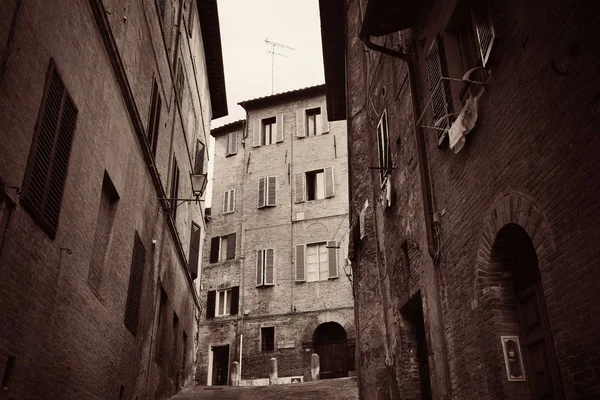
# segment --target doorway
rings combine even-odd
[[[505,308],[512,308],[514,303],[513,319],[516,311],[516,321],[515,325],[521,339],[526,375],[532,398],[537,399],[560,399],[564,398],[561,379],[555,355],[552,336],[547,314],[536,250],[527,232],[520,226],[516,224],[508,224],[499,231],[492,247],[491,260],[507,277],[502,286],[508,289],[504,300]],[[506,316],[510,315],[507,309]]]
[[[215,346],[211,348],[212,361],[211,382],[208,384],[217,385],[228,385],[229,370],[228,372],[229,362],[229,345],[224,345],[222,346]]]
[[[315,348],[315,352],[319,355],[320,363],[320,379],[328,379],[344,377],[348,377],[348,366],[347,337],[345,329],[337,323],[333,322],[326,322],[318,326],[315,331],[313,336],[313,340]]]

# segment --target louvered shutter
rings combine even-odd
[[[325,196],[326,198],[333,197],[334,195],[334,180],[333,167],[328,167],[324,169],[325,179]]]
[[[305,245],[297,245],[295,253],[296,253],[295,262],[295,281],[306,281],[305,253]]]
[[[486,67],[487,63],[489,59],[495,38],[495,32],[491,20],[485,16],[473,11],[472,15],[474,22],[476,32],[479,46],[480,54],[482,62],[483,67]]]
[[[277,187],[276,182],[276,177],[268,177],[267,180],[267,201],[266,205],[269,206],[276,206],[276,191]]]
[[[265,198],[266,182],[266,178],[260,178],[259,180],[258,195],[258,208],[261,208],[265,206]]]
[[[440,53],[441,46],[439,37],[436,36],[430,49],[429,53],[426,58],[427,72],[429,82],[429,86],[431,98],[431,103],[433,119],[432,126],[441,118],[448,114],[448,105],[446,97],[445,81],[442,80],[443,72]],[[437,131],[438,144],[440,146],[447,132]],[[449,129],[449,122],[446,118],[438,128]]]
[[[263,250],[258,250],[256,253],[256,285],[260,287],[263,283]]]
[[[215,290],[211,290],[207,292],[207,302],[206,317],[207,319],[212,318],[214,318],[215,314],[216,296],[216,292]]]
[[[195,223],[192,223],[190,238],[189,266],[190,273],[193,279],[197,278],[198,267],[199,251],[200,242],[201,230],[200,226]]]
[[[284,116],[283,114],[279,114],[276,118],[276,127],[277,131],[276,136],[276,142],[283,142],[284,138]]]
[[[237,132],[232,132],[228,134],[227,139],[227,155],[230,155],[237,154]]]
[[[304,202],[305,196],[305,190],[304,173],[299,173],[295,175],[295,202],[297,203]]]
[[[223,195],[223,213],[227,213],[229,209],[229,191],[225,191]]]
[[[231,212],[235,211],[235,189],[231,189],[230,191],[229,210]]]
[[[261,122],[262,121],[258,120],[254,122],[253,129],[253,147],[257,147],[261,146]]]
[[[64,184],[66,177],[72,142],[78,111],[55,70],[54,63],[51,59],[46,82],[45,93],[41,105],[28,167],[28,176],[23,189],[22,201],[32,213],[40,225],[54,238],[58,224]]]
[[[237,315],[239,311],[239,286],[237,286],[231,288],[231,302],[230,315]]]
[[[265,285],[273,285],[274,281],[274,250],[272,249],[267,249],[266,251],[265,274]]]
[[[296,124],[297,133],[297,137],[302,138],[306,137],[305,126],[305,111],[303,110],[297,110],[297,114],[296,119],[297,119]]]
[[[325,102],[321,107],[321,132],[319,132],[323,134],[325,133],[329,133],[330,128],[329,124],[327,110],[327,106]]]
[[[196,154],[194,168],[194,173],[197,174],[202,174],[204,171],[204,159],[205,155],[204,154],[205,148],[203,143],[197,140]]]
[[[233,233],[228,235],[227,246],[227,259],[231,259],[235,258],[236,242],[236,235],[237,234]]]
[[[212,238],[211,241],[210,251],[210,255],[209,259],[210,263],[215,263],[219,261],[219,255],[220,239],[218,236]]]
[[[328,251],[328,260],[329,278],[338,278],[337,252],[337,245],[336,241],[330,241],[327,243]]]
[[[143,276],[145,267],[145,249],[137,232],[135,232],[131,267],[130,274],[129,283],[124,320],[125,325],[132,333],[136,334],[142,291]]]

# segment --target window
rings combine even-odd
[[[237,234],[233,233],[225,236],[218,236],[211,239],[210,259],[210,263],[215,263],[219,261],[222,261],[235,258],[236,239],[236,235]]]
[[[377,126],[377,131],[379,162],[379,167],[381,184],[384,184],[390,171],[391,164],[390,159],[389,136],[387,120],[387,112],[385,109],[382,115]]]
[[[336,241],[323,242],[305,245],[296,245],[295,273],[295,280],[299,282],[311,282],[327,280],[338,277],[338,259],[337,250],[339,246]]]
[[[173,165],[171,179],[171,188],[170,193],[171,203],[171,211],[174,222],[176,222],[176,217],[177,203],[179,184],[179,170],[176,158],[173,156]]]
[[[154,358],[158,363],[162,363],[163,359],[165,359],[168,352],[165,345],[165,339],[167,334],[166,329],[168,325],[167,319],[169,314],[168,311],[168,296],[161,283],[159,281],[159,285],[160,297],[158,307],[158,319],[155,343],[155,349]]]
[[[256,286],[265,286],[274,284],[274,249],[265,249],[257,251],[256,262]]]
[[[193,221],[192,223],[190,238],[189,265],[189,269],[191,276],[193,280],[197,278],[198,272],[199,255],[201,234],[201,227]]]
[[[232,132],[227,135],[226,154],[226,156],[233,155],[237,154],[237,132]]]
[[[101,284],[103,271],[107,256],[109,253],[110,244],[112,240],[112,235],[119,196],[109,176],[105,170],[101,190],[100,203],[98,209],[92,253],[88,273],[88,283],[94,290],[98,291]]]
[[[216,316],[220,316],[237,315],[239,310],[239,286],[217,290],[209,290],[207,294],[207,318],[212,318]]]
[[[261,332],[260,336],[261,344],[261,351],[265,352],[268,351],[273,351],[275,347],[275,327],[261,327]]]
[[[275,176],[271,176],[259,179],[258,196],[258,208],[268,207],[272,207],[276,206],[276,200],[277,180]]]
[[[194,16],[195,0],[191,0],[189,4],[190,10],[189,9],[188,22],[188,34],[191,39],[193,31],[194,23]]]
[[[63,82],[56,69],[52,58],[48,69],[42,101],[39,112],[28,162],[21,201],[36,222],[54,239],[59,220],[63,191],[67,173],[73,137],[75,129],[78,111]]]
[[[231,189],[224,192],[223,201],[223,214],[231,213],[234,212],[235,208],[235,189]]]
[[[303,202],[306,198],[307,201],[317,200],[332,197],[334,196],[334,182],[333,167],[326,167],[328,168],[296,174],[295,181],[295,203]]]
[[[257,147],[282,142],[284,133],[284,114],[280,114],[274,117],[254,121],[253,130],[253,147]]]
[[[197,174],[203,174],[204,172],[205,147],[205,146],[202,142],[198,140],[197,143],[196,149],[196,153],[194,165],[194,173]]]
[[[306,125],[307,136],[315,136],[318,134],[322,133],[321,122],[321,115],[320,108],[311,109],[306,111],[306,115],[307,127]]]
[[[447,81],[441,79],[444,75],[441,57],[441,41],[437,35],[434,39],[426,59],[428,82],[429,80],[429,90],[431,98],[432,116],[432,126],[435,126],[436,122],[449,113],[447,89]],[[450,128],[448,119],[444,119],[438,127],[437,134],[438,146],[442,144],[447,135],[447,130]]]
[[[262,128],[261,145],[267,145],[271,144],[275,142],[276,128],[276,117],[265,119],[262,120]]]
[[[151,101],[149,117],[148,122],[148,130],[147,135],[149,147],[154,157],[156,156],[157,144],[158,138],[160,117],[161,107],[161,98],[159,92],[159,88],[155,78],[153,84],[151,96]]]
[[[137,232],[135,232],[129,283],[124,320],[126,327],[135,335],[137,331],[137,326],[142,290],[143,277],[145,266],[145,249]]]

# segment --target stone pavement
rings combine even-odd
[[[188,388],[171,398],[171,400],[283,400],[289,399],[308,400],[354,400],[358,399],[357,383],[355,378],[342,378],[310,382],[270,386],[250,387],[215,386],[195,386]]]

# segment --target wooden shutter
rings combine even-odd
[[[267,178],[267,192],[266,205],[269,206],[276,206],[276,191],[277,187],[276,182],[276,177],[272,176]]]
[[[259,286],[263,285],[264,281],[263,272],[263,250],[258,250],[256,253],[256,285]]]
[[[304,202],[305,196],[305,188],[304,173],[297,173],[295,176],[295,202],[297,203]]]
[[[225,191],[223,194],[223,213],[227,213],[229,208],[229,191]]]
[[[302,108],[301,110],[297,110],[297,119],[296,123],[297,133],[297,137],[302,138],[306,137],[305,126],[305,112]]]
[[[227,135],[227,151],[226,155],[230,155],[237,154],[237,132],[232,132]]]
[[[258,120],[254,122],[253,129],[253,147],[257,147],[261,146],[261,122],[262,121]]]
[[[334,195],[334,180],[333,167],[328,167],[324,169],[325,181],[325,196],[326,198],[333,197]]]
[[[231,259],[235,258],[236,242],[236,233],[233,233],[228,235],[227,246],[227,259]]]
[[[230,315],[237,315],[239,311],[239,286],[236,286],[231,288],[231,302]]]
[[[284,116],[283,114],[279,114],[276,118],[276,127],[277,131],[276,136],[276,142],[283,142],[284,138]]]
[[[231,189],[230,192],[229,207],[229,211],[233,212],[234,210],[235,212],[235,189]]]
[[[274,249],[267,249],[266,251],[265,274],[265,282],[264,280],[265,285],[273,285],[274,281]]]
[[[328,260],[329,274],[329,278],[338,278],[337,253],[337,245],[336,241],[327,241],[328,253]]]
[[[207,301],[206,318],[214,318],[215,314],[216,296],[216,292],[215,290],[211,290],[207,292]]]
[[[446,83],[442,80],[443,74],[440,51],[441,46],[439,37],[435,36],[432,45],[426,59],[427,72],[429,83],[429,87],[431,98],[431,103],[433,119],[432,125],[436,123],[439,119],[448,114],[448,105],[446,95]],[[447,132],[437,131],[438,146],[441,144]],[[449,122],[446,118],[438,128],[449,129]]]
[[[201,229],[199,225],[193,222],[192,223],[190,238],[189,264],[189,268],[192,279],[196,279],[198,270],[199,251],[200,245]]]
[[[260,178],[259,180],[258,195],[258,208],[261,208],[265,206],[265,198],[266,182],[266,178]]]
[[[325,102],[321,107],[321,134],[329,133],[330,128],[329,125],[327,110],[327,106]]]
[[[298,245],[296,246],[295,269],[296,272],[295,277],[295,281],[306,281],[306,277],[305,254],[305,245]]]
[[[44,93],[36,125],[33,142],[28,164],[28,171],[23,190],[22,201],[37,221],[52,238],[54,238],[58,224],[64,186],[78,111],[55,69],[54,61],[50,60]]]
[[[219,255],[220,239],[218,236],[211,238],[210,254],[209,259],[210,264],[211,263],[215,263],[219,261]]]
[[[204,171],[204,163],[205,153],[204,155],[205,149],[204,145],[201,141],[197,141],[196,154],[194,166],[194,173],[197,174],[202,174]]]
[[[170,193],[171,197],[171,211],[173,218],[174,222],[176,222],[176,218],[177,202],[178,195],[179,183],[179,174],[180,174],[176,158],[174,155],[173,160],[172,176],[171,183],[171,189]]]
[[[136,334],[142,291],[142,287],[145,264],[145,249],[137,232],[135,232],[131,267],[130,274],[129,283],[124,320],[126,326],[132,333]]]
[[[486,67],[495,39],[495,32],[491,21],[484,13],[474,10],[472,14],[472,19],[473,19],[477,36],[482,63],[483,67]]]

